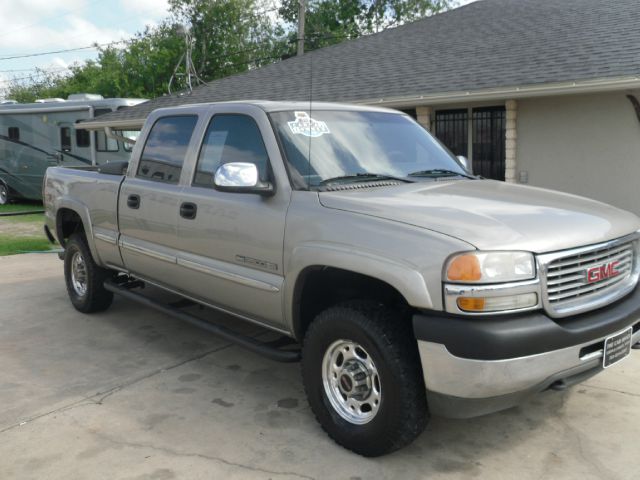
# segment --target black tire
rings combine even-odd
[[[11,200],[11,196],[10,196],[8,187],[2,182],[0,180],[0,205],[4,205],[9,204]]]
[[[85,237],[81,234],[76,233],[70,237],[65,247],[64,266],[65,279],[69,297],[74,307],[79,311],[85,313],[91,313],[105,310],[111,305],[113,298],[113,293],[105,289],[103,285],[105,280],[113,278],[115,272],[99,267],[93,259]],[[82,279],[83,289],[74,285],[74,280],[73,263],[79,257],[84,264],[84,275],[77,274],[78,279]]]
[[[429,418],[425,389],[419,355],[409,319],[376,302],[366,301],[354,301],[332,307],[320,313],[309,327],[304,338],[302,362],[303,382],[310,406],[321,426],[334,441],[346,448],[363,456],[372,457],[383,455],[399,449],[411,443],[425,428]],[[356,424],[348,420],[331,404],[323,382],[323,361],[325,354],[339,340],[348,340],[361,346],[374,362],[378,375],[380,387],[379,407],[372,419],[363,424]]]

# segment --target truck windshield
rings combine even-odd
[[[391,179],[407,181],[416,181],[422,178],[469,176],[452,154],[418,124],[405,115],[381,112],[313,110],[310,115],[308,111],[288,111],[271,113],[271,117],[280,140],[284,148],[289,170],[294,186],[301,188],[320,188],[336,183],[366,182]]]

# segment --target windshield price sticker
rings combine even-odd
[[[316,120],[312,118],[305,111],[296,111],[295,114],[296,120],[287,122],[289,127],[293,134],[316,138],[331,132],[325,122]]]

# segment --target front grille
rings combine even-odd
[[[592,309],[608,304],[633,289],[637,281],[636,248],[633,239],[621,242],[614,242],[590,248],[583,248],[561,254],[544,255],[540,257],[543,264],[543,294],[546,308],[555,316],[562,316]]]

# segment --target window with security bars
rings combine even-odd
[[[467,109],[458,109],[456,110],[447,110],[437,111],[435,115],[434,134],[453,154],[468,157],[468,113]]]
[[[488,178],[500,180],[505,180],[505,131],[506,115],[504,106],[467,109],[443,110],[435,112],[434,135],[456,155],[462,155],[472,160],[474,174]],[[469,129],[471,129],[472,144],[469,146]]]
[[[488,178],[499,180],[505,180],[505,131],[506,115],[504,107],[489,107],[485,108],[475,108],[472,112],[472,129],[473,137],[472,152],[473,170],[475,174]]]

